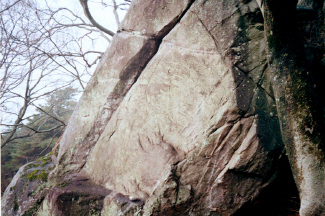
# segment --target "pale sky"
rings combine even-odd
[[[116,32],[117,28],[114,15],[112,11],[112,7],[105,7],[101,4],[101,0],[89,0],[88,4],[91,13],[95,20],[100,24],[111,31]],[[48,4],[53,7],[58,8],[64,7],[69,9],[85,20],[88,21],[83,12],[83,10],[78,0],[47,0]],[[96,51],[104,52],[108,48],[109,43],[98,34],[98,38],[94,44],[87,44],[87,42],[83,43],[83,46],[94,46]],[[2,119],[2,123],[9,124],[17,118],[11,115],[3,116],[3,112],[1,115]],[[120,22],[123,18],[127,12],[124,10],[118,10],[119,14]],[[18,113],[19,107],[20,109],[19,103],[11,107],[12,111]],[[34,106],[33,108],[31,105],[27,112],[27,116],[28,116],[35,112]],[[45,0],[37,0],[37,3],[41,5],[44,4],[45,6]],[[24,92],[24,87],[22,86],[21,90],[17,89],[17,91],[21,91]],[[88,81],[90,77],[85,77],[84,81]],[[93,71],[95,70],[96,66],[94,66],[90,69]],[[106,3],[111,3],[111,0],[106,0]],[[79,31],[81,29],[75,28],[73,30]],[[123,0],[117,0],[117,2],[123,2]],[[43,103],[42,101],[39,101],[38,104]],[[78,100],[81,94],[79,94],[77,100]]]

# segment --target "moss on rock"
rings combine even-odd
[[[26,176],[26,179],[30,181],[34,181],[35,180],[37,175],[35,174],[37,174],[39,170],[35,170],[33,171]]]
[[[16,195],[15,198],[13,202],[14,202],[14,208],[13,206],[15,212],[16,211],[19,209],[19,206]]]
[[[27,165],[24,169],[24,171],[26,171],[32,168],[35,168],[39,166],[39,164],[35,163],[31,163]]]

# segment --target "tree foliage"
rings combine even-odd
[[[16,131],[17,135],[26,138],[17,139],[4,147],[1,152],[1,172],[2,192],[3,192],[15,173],[21,166],[42,156],[48,153],[52,150],[50,146],[57,141],[60,136],[62,135],[64,128],[68,121],[76,104],[75,96],[77,93],[76,89],[70,87],[56,91],[54,94],[48,96],[44,105],[40,106],[35,115],[26,120],[26,127],[20,128]],[[47,131],[49,132],[36,133],[32,136],[25,136],[32,131]]]

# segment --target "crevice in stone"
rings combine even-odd
[[[175,198],[175,202],[173,204],[174,206],[177,202],[178,198],[178,194],[180,185],[179,182],[179,178],[176,173],[177,167],[175,164],[171,170],[171,176],[170,176],[176,184],[175,193],[176,191]]]
[[[260,77],[259,81],[255,84],[260,88],[274,101],[275,101],[275,99],[274,95],[273,95],[266,90],[266,89],[262,87],[263,78],[265,74],[266,69],[267,71],[268,65],[269,64],[265,64],[263,68],[262,74],[261,75],[261,79]]]
[[[245,71],[241,68],[238,66],[238,62],[234,64],[235,69],[236,68],[241,72],[247,77],[247,74],[251,71]]]
[[[249,111],[251,107],[251,105],[254,99],[254,95],[256,94],[257,85],[252,92],[253,92],[250,99],[246,110],[245,109],[245,113],[249,112]],[[254,115],[253,113],[252,115]]]
[[[180,15],[175,17],[172,21],[165,26],[157,33],[155,37],[158,38],[160,38],[162,40],[176,25],[176,24],[180,22],[183,17],[192,5],[193,4],[195,0],[191,0],[188,4],[184,10]]]
[[[175,47],[179,49],[187,50],[192,51],[198,53],[202,53],[208,55],[214,55],[216,54],[216,50],[211,50],[195,49],[190,47],[186,47],[178,45],[174,43],[166,41],[164,41],[165,46],[167,43],[167,45]]]
[[[196,13],[193,12],[199,21],[205,29],[208,34],[209,34],[215,45],[216,50],[220,50],[218,49],[218,45],[217,40],[215,40],[214,36],[213,36],[206,26],[205,26],[203,22]]]
[[[141,141],[140,137],[138,135],[138,143],[141,149],[146,153],[148,153],[144,148]]]
[[[198,182],[196,186],[196,187],[202,183],[206,175],[209,174],[209,169],[211,165],[211,161],[216,151],[220,148],[220,144],[223,143],[226,138],[231,130],[234,126],[234,124],[231,124],[229,128],[222,133],[224,133],[219,140],[217,144],[216,142],[215,145],[212,150],[210,154],[211,155],[208,155],[209,160],[208,161],[206,164],[205,170],[201,178]],[[211,176],[213,175],[210,175],[210,180],[208,181],[211,181]],[[206,194],[209,192],[207,191],[204,193]],[[224,167],[226,167],[227,163]]]
[[[221,127],[217,127],[217,125],[213,125],[211,128],[211,130],[208,134],[208,138],[209,137],[219,129]]]
[[[235,67],[246,75],[247,75],[254,70],[260,66],[264,64],[265,64],[266,60],[264,61],[263,61],[259,64],[254,67],[250,70],[246,71],[244,70],[238,66],[240,62],[235,63],[234,66]],[[264,69],[263,70],[264,72]]]
[[[221,21],[217,22],[216,21],[216,25],[212,27],[209,31],[211,31],[219,25],[223,25],[226,21],[233,17],[234,14],[240,10],[240,7],[237,6],[235,10],[230,14],[223,18],[222,19]]]
[[[257,87],[261,89],[274,101],[275,101],[275,97],[272,95],[265,89],[260,85],[257,85]]]
[[[252,117],[253,115],[253,117],[257,115],[253,113],[251,114],[247,114],[247,112],[242,112],[240,116],[237,118],[233,120],[228,122],[229,123],[233,125],[237,123],[238,122],[243,119]]]
[[[163,187],[157,191],[159,195],[160,194],[156,201],[159,205],[154,208],[154,214],[149,215],[173,215],[178,212],[182,214],[179,215],[187,215],[187,213],[190,209],[188,208],[190,204],[194,201],[193,198],[193,193],[192,189],[190,185],[182,185],[180,178],[177,174],[178,165],[181,161],[176,161],[171,167],[170,172],[164,183]]]
[[[112,136],[113,136],[115,132],[114,130],[109,137],[110,140]]]
[[[267,69],[267,63],[265,67],[263,67],[263,71],[262,72],[261,77],[257,83],[255,82],[254,81],[251,77],[248,76],[248,73],[252,71],[259,66],[261,65],[259,65],[257,66],[251,70],[247,72],[246,72],[241,69],[235,64],[234,67],[235,67],[245,75],[245,78],[244,78],[240,81],[241,82],[237,84],[236,88],[238,88],[246,78],[250,79],[255,85],[256,83],[256,86],[263,90],[269,97],[275,101],[274,95],[273,97],[271,94],[272,93],[269,93],[266,89],[262,87],[262,78],[264,74],[266,69]]]
[[[228,173],[229,172],[233,173],[237,175],[244,176],[246,178],[252,178],[263,179],[264,177],[263,175],[255,173],[245,171],[237,169],[228,169]]]
[[[95,122],[90,132],[88,137],[78,145],[85,149],[89,149],[91,150],[78,151],[78,152],[85,155],[78,155],[74,158],[73,156],[69,161],[69,163],[73,163],[74,160],[78,160],[79,167],[75,168],[68,172],[78,172],[84,167],[91,152],[96,143],[99,139],[106,126],[111,118],[122,102],[126,95],[135,83],[147,65],[156,54],[164,37],[168,34],[183,17],[189,9],[194,2],[194,0],[191,0],[187,6],[181,14],[177,16],[169,23],[165,26],[153,37],[149,37],[140,50],[135,56],[131,58],[124,68],[122,70],[120,74],[120,79],[111,93],[108,97],[107,101],[104,105],[102,110],[97,117]],[[85,152],[89,152],[86,155]]]
[[[257,174],[251,173],[253,174],[247,172],[236,169],[229,169],[229,164],[232,160],[234,156],[236,151],[239,149],[241,144],[234,146],[229,150],[232,150],[233,152],[232,157],[230,157],[224,165],[222,169],[223,170],[216,171],[212,171],[210,174],[209,182],[211,182],[212,180],[213,183],[210,189],[205,191],[203,197],[209,196],[209,195],[211,188],[213,188],[215,184],[220,184],[219,180],[222,179],[225,174],[234,173],[240,174],[252,178],[261,178],[261,176]],[[247,131],[249,131],[253,124],[253,121],[247,129]],[[242,118],[248,118],[254,115],[249,115]],[[215,150],[220,152],[222,149],[217,148],[217,149]],[[213,181],[212,177],[217,175],[217,176]],[[205,171],[204,175],[201,180],[203,179],[203,177],[208,173],[206,172]],[[225,146],[219,146],[223,148]],[[212,158],[213,154],[211,154],[211,158]],[[219,165],[215,165],[214,167],[218,166]],[[209,159],[209,163],[210,161],[211,159]]]
[[[246,74],[244,75],[246,76],[242,78],[238,83],[235,88],[236,91],[242,83],[243,83],[246,78],[248,78]]]

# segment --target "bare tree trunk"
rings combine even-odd
[[[301,199],[300,215],[325,215],[325,158],[324,143],[325,145],[324,115],[323,111],[317,102],[314,86],[311,75],[311,71],[308,70],[303,43],[299,35],[296,17],[296,12],[297,0],[266,0],[262,2],[264,9],[264,17],[265,35],[267,43],[267,49],[269,63],[278,113],[278,117],[281,125],[282,136],[295,180]]]

